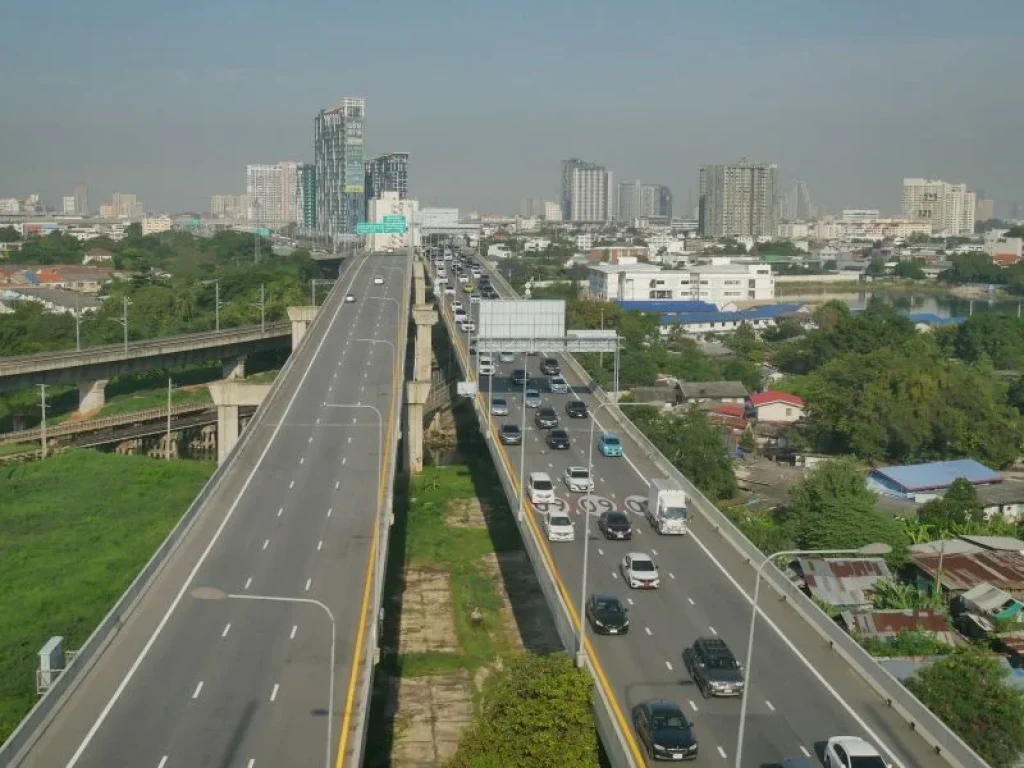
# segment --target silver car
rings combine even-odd
[[[513,362],[515,359],[515,353],[511,352],[504,351],[499,353],[499,358],[500,362]]]
[[[527,389],[525,392],[525,406],[531,408],[538,408],[541,404],[541,399],[539,391],[535,389]]]
[[[550,391],[555,394],[568,394],[568,385],[564,378],[556,376],[551,378],[549,384]]]
[[[491,415],[496,416],[505,416],[509,415],[509,409],[507,401],[502,398],[494,398],[491,402]]]

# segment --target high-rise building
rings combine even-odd
[[[212,215],[219,218],[248,218],[248,200],[246,195],[219,194],[211,196],[210,210]]]
[[[365,171],[363,145],[365,110],[365,98],[344,98],[337,106],[322,111],[315,117],[314,144],[316,192],[316,221],[318,230],[331,237],[354,233],[356,226],[365,214]]]
[[[544,201],[543,206],[543,218],[548,221],[562,221],[562,210],[560,204],[555,201]]]
[[[646,184],[639,181],[618,183],[616,188],[617,208],[617,220],[623,222],[631,222],[637,219],[671,218],[672,192],[664,185]]]
[[[662,218],[671,219],[673,212],[673,195],[669,187],[662,185],[658,185],[657,190],[658,201],[657,208],[657,216]]]
[[[1010,220],[1016,221],[1024,218],[1024,203],[1015,201],[1011,203],[1009,210]]]
[[[89,214],[88,195],[88,187],[83,183],[75,186],[73,192],[75,203],[75,211],[76,215],[84,216]]]
[[[316,228],[316,181],[315,166],[311,164],[303,164],[298,167],[297,198],[295,207],[296,211],[296,220],[300,227],[311,230]]]
[[[62,196],[62,211],[65,216],[73,215],[77,214],[74,196]]]
[[[977,223],[984,222],[995,218],[995,203],[993,199],[982,197],[976,201],[975,222]]]
[[[968,235],[974,232],[976,200],[976,195],[963,184],[952,184],[939,180],[916,178],[904,178],[903,185],[902,211],[905,218],[931,222],[933,234],[944,236]]]
[[[283,224],[289,224],[297,221],[299,193],[299,169],[302,164],[292,161],[284,161],[277,164],[280,174],[280,183],[281,193],[279,222]]]
[[[519,215],[523,218],[544,217],[545,213],[545,200],[538,198],[529,197],[520,199],[519,210]]]
[[[365,194],[367,202],[372,199],[380,199],[385,191],[397,192],[401,201],[408,197],[408,166],[409,154],[404,152],[395,152],[380,155],[365,162]]]
[[[276,165],[266,164],[249,164],[246,169],[246,192],[248,204],[247,218],[261,225],[273,224],[281,220],[282,185],[280,168]]]
[[[101,205],[100,212],[100,216],[104,218],[124,218],[136,220],[140,220],[144,214],[144,207],[142,203],[138,201],[135,194],[118,193],[114,193],[109,204]]]
[[[701,166],[699,176],[699,199],[698,208],[699,232],[706,237],[775,236],[778,222],[778,202],[777,197],[778,165],[753,163],[742,160],[737,164]]]
[[[562,162],[561,200],[563,220],[577,222],[606,222],[611,220],[615,215],[613,176],[605,167],[574,158]]]

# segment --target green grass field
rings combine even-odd
[[[0,651],[0,743],[4,740],[36,701],[34,672],[38,663],[38,650],[51,635],[63,635],[66,649],[78,649],[171,530],[216,467],[213,463],[129,457],[83,450],[66,452],[47,460],[0,467]]]

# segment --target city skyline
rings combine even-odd
[[[1024,125],[1024,107],[1012,99],[1024,49],[1012,35],[1024,13],[1018,2],[995,0],[975,6],[908,0],[895,9],[875,0],[840,9],[795,0],[782,8],[751,2],[696,6],[651,1],[627,14],[608,3],[608,13],[587,12],[588,50],[566,50],[563,31],[579,24],[579,9],[572,2],[553,10],[538,3],[469,12],[442,26],[427,7],[402,1],[388,14],[404,19],[391,41],[403,56],[379,59],[373,37],[357,34],[380,20],[375,9],[326,10],[308,3],[284,9],[256,0],[240,37],[229,9],[186,9],[172,18],[146,21],[136,14],[102,13],[57,0],[62,29],[44,35],[30,9],[13,8],[5,22],[10,37],[0,54],[5,72],[0,195],[24,196],[37,191],[54,207],[84,181],[95,201],[129,188],[159,211],[202,210],[213,193],[238,190],[238,169],[263,157],[313,161],[308,117],[346,93],[366,97],[371,113],[367,157],[399,147],[416,158],[416,179],[409,192],[425,205],[450,204],[465,209],[514,213],[522,195],[557,199],[559,178],[551,170],[566,156],[594,158],[622,179],[655,179],[687,201],[699,166],[756,156],[781,166],[784,188],[802,179],[825,210],[872,207],[897,215],[903,177],[957,179],[995,198],[997,216],[1023,197],[1024,159],[1014,150]],[[645,45],[629,57],[610,57],[628,20],[644,27]],[[513,71],[492,55],[496,29],[501,43],[532,54]],[[627,130],[603,117],[612,98],[620,114],[644,114]],[[324,61],[307,68],[295,48],[323,50]],[[736,48],[719,66],[707,68],[725,44]],[[344,21],[344,45],[327,44]],[[445,87],[425,90],[421,82],[428,75]],[[269,87],[275,95],[272,106],[261,96]],[[147,38],[145,47],[123,42]],[[183,64],[180,50],[195,52]]]

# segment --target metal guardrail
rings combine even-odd
[[[773,563],[762,571],[762,579],[793,607],[800,617],[829,644],[888,706],[895,710],[920,737],[948,764],[957,768],[988,768],[988,764],[970,747],[831,619],[780,570]],[[754,572],[767,558],[741,531],[680,472],[619,408],[606,408],[622,430],[644,450],[665,475],[679,483],[694,501],[694,505],[723,539],[740,553]],[[571,354],[562,353],[578,378],[588,383],[589,390],[604,403],[614,401]],[[518,298],[518,294],[486,259],[480,258],[485,268],[500,285],[502,292]]]
[[[165,407],[137,411],[103,418],[80,421],[67,421],[47,428],[46,432],[47,438],[66,436],[160,418],[166,418],[169,410]],[[42,435],[39,427],[31,429],[0,433],[0,444],[7,443],[28,442],[41,440]],[[180,403],[170,407],[171,416],[185,415],[208,410],[214,407],[211,401],[204,403]]]
[[[190,530],[206,503],[219,489],[221,482],[233,469],[244,448],[259,430],[259,423],[270,410],[269,406],[280,398],[282,390],[280,383],[285,381],[300,351],[315,334],[310,332],[321,323],[329,322],[330,312],[319,312],[299,346],[287,359],[263,404],[258,409],[252,421],[240,436],[227,461],[220,465],[158,549],[132,582],[115,605],[97,626],[70,663],[47,692],[36,704],[0,748],[0,768],[17,765],[26,750],[32,746],[131,615]],[[338,292],[343,280],[339,280],[331,293]]]

